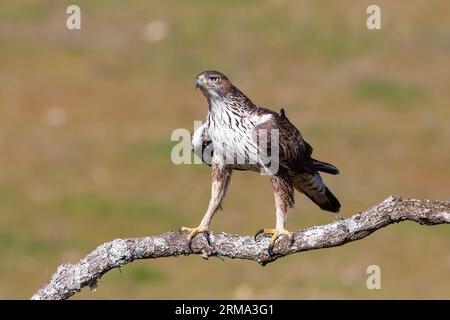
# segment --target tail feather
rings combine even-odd
[[[303,193],[322,209],[328,211],[338,213],[341,206],[338,200],[323,182],[321,177],[319,173],[311,174],[305,174],[307,173],[293,177],[294,186],[298,191]]]
[[[335,175],[339,174],[339,170],[334,166],[331,164],[314,159],[312,159],[313,163],[313,166],[315,170],[331,174]]]

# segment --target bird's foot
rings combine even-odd
[[[254,237],[256,242],[257,236],[261,234],[267,234],[272,235],[272,237],[269,243],[268,251],[271,255],[276,241],[281,235],[285,235],[289,239],[291,244],[292,244],[294,240],[292,232],[289,231],[285,229],[261,229],[256,233]]]
[[[202,233],[205,237],[208,243],[209,246],[210,244],[210,239],[209,234],[208,227],[200,226],[194,228],[190,228],[182,226],[179,230],[181,232],[187,231],[189,234],[187,237],[189,247],[191,247],[192,240],[194,239],[197,234]]]

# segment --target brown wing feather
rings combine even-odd
[[[339,212],[340,204],[338,200],[326,186],[317,170],[319,170],[336,174],[338,171],[334,166],[316,160],[311,157],[313,149],[302,137],[298,130],[287,118],[284,112],[279,114],[260,107],[256,110],[262,115],[269,114],[273,116],[267,121],[256,127],[256,132],[261,129],[267,129],[267,145],[270,145],[270,130],[275,129],[279,129],[279,153],[280,165],[283,170],[288,170],[290,174],[294,187],[299,191],[303,193],[319,206],[321,209],[333,212]],[[259,140],[261,137],[256,133]]]
[[[270,110],[261,107],[257,107],[254,112],[258,115],[262,116],[267,115],[271,115],[271,118],[267,121],[255,127],[255,137],[259,145],[267,145],[270,153],[271,148],[270,144],[271,138],[271,130],[277,129],[279,133],[279,157],[280,165],[290,171],[299,173],[304,172],[313,173],[315,170],[312,161],[311,156],[313,149],[306,141],[304,141],[298,129],[289,121],[285,115],[281,115]],[[267,141],[265,136],[260,135],[261,129],[267,130]]]

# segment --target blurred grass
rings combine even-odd
[[[77,1],[82,10],[82,31],[67,31],[65,25],[67,1],[22,0],[1,2],[0,11],[0,298],[28,298],[63,262],[75,262],[98,245],[115,238],[155,234],[198,223],[209,201],[209,169],[205,166],[174,166],[170,159],[172,129],[193,129],[193,120],[202,120],[207,110],[205,99],[192,88],[195,74],[208,68],[222,70],[257,103],[277,109],[282,105],[308,142],[314,146],[314,156],[337,165],[342,174],[324,178],[343,204],[343,217],[362,210],[392,194],[421,198],[449,199],[450,81],[450,3],[443,1],[381,1],[383,30],[369,32],[365,27],[367,1],[350,0],[345,2],[268,0],[264,1],[153,1],[137,0],[125,5],[119,0]],[[197,257],[140,261],[106,274],[95,293],[85,290],[75,298],[450,298],[448,226],[426,227],[404,222],[378,232],[362,241],[337,248],[295,255],[263,268],[246,261],[203,260]],[[247,235],[274,223],[273,197],[267,178],[244,172],[236,172],[223,210],[215,218],[211,229]],[[288,229],[296,229],[329,222],[333,220],[298,193],[296,208],[288,218]],[[378,264],[382,269],[382,291],[369,291],[365,286],[367,265]],[[149,22],[162,20],[169,30],[161,42],[148,42],[144,31]]]
[[[174,142],[170,141],[141,141],[131,144],[126,152],[129,157],[133,159],[139,159],[145,161],[151,161],[156,159],[154,158],[160,158],[167,161],[168,158],[170,158],[172,149],[176,144],[178,142]]]
[[[425,92],[421,89],[417,87],[399,83],[393,81],[382,79],[363,79],[356,83],[354,87],[354,94],[358,97],[372,101],[376,101],[378,100],[383,103],[392,105],[395,107],[400,107],[404,110],[412,107],[416,103],[422,102],[425,96]]]
[[[112,275],[113,275],[111,280],[114,281],[115,278],[116,282],[118,279],[126,281],[130,281],[136,284],[142,283],[143,284],[149,284],[156,282],[160,282],[165,280],[166,276],[165,272],[162,270],[150,267],[147,265],[143,266],[133,265],[129,265],[131,266],[126,266],[120,269],[119,272],[113,272]],[[119,279],[124,277],[125,279]],[[110,281],[109,280],[104,281]]]

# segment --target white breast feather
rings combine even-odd
[[[222,101],[217,101],[212,105],[211,112],[211,123],[208,123],[210,136],[212,141],[215,155],[229,159],[238,159],[239,163],[243,163],[245,158],[251,163],[258,163],[258,149],[256,143],[253,139],[253,135],[255,127],[271,119],[272,115],[268,114],[269,115],[246,117],[241,117],[230,111]],[[239,126],[235,124],[239,121]]]

